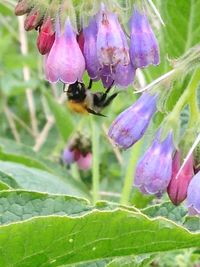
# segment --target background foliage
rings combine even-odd
[[[13,12],[15,1],[3,0],[0,5],[0,169],[0,266],[92,266],[105,266],[109,267],[128,266],[198,266],[200,259],[199,245],[200,241],[200,222],[198,218],[187,217],[187,211],[184,204],[177,208],[164,199],[160,200],[145,197],[131,188],[133,173],[137,160],[152,139],[153,133],[165,115],[162,107],[155,118],[148,132],[140,142],[129,151],[121,151],[113,147],[106,135],[107,129],[116,115],[131,104],[138,97],[132,94],[131,88],[119,94],[115,102],[105,112],[106,118],[91,118],[70,113],[65,103],[66,97],[62,92],[62,86],[52,87],[44,81],[43,60],[35,48],[36,32],[24,33],[23,28],[23,20],[14,16]],[[199,20],[200,0],[155,0],[166,26],[156,26],[161,50],[161,63],[159,67],[149,67],[142,75],[146,85],[173,68],[173,61],[181,56],[200,41],[200,25]],[[95,166],[99,168],[100,184],[91,185],[94,171],[81,172],[74,166],[69,170],[60,164],[60,155],[72,133],[77,130],[84,132],[92,138],[98,157]],[[167,91],[168,99],[165,112],[170,112],[184,90],[188,79],[183,81],[180,76],[180,81]],[[135,88],[141,88],[141,72],[135,82]],[[102,90],[101,84],[96,84],[95,89]],[[124,179],[130,181],[124,185]]]

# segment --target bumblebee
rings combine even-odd
[[[102,114],[101,115],[101,110],[105,107],[109,105],[118,94],[119,93],[115,93],[109,96],[108,95],[109,92],[113,85],[113,83],[109,88],[108,87],[104,93],[92,93],[91,91],[92,85],[92,81],[91,79],[88,87],[85,86],[85,84],[77,81],[73,84],[69,85],[68,89],[66,91],[65,89],[65,85],[63,89],[65,93],[66,92],[68,99],[68,105],[70,109],[78,113],[90,113],[94,115],[106,117]]]

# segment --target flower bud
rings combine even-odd
[[[130,56],[132,63],[135,68],[141,68],[146,67],[151,64],[156,65],[160,64],[159,63],[159,49],[157,41],[153,31],[150,25],[146,16],[138,11],[139,10],[135,9],[134,10],[133,14],[130,20],[130,34],[131,38],[130,43]]]
[[[76,39],[76,36],[72,28],[69,18],[65,22],[65,33],[61,34],[60,24],[61,23],[57,22],[56,27],[56,33],[55,40],[48,56],[47,56],[45,69],[46,75],[47,80],[52,83],[58,82],[59,80],[67,84],[72,84],[77,81],[82,81],[82,77],[85,69],[85,61],[82,53]]]
[[[188,187],[187,194],[187,204],[190,216],[191,215],[200,215],[200,181],[200,172],[198,172],[192,179]]]
[[[109,66],[107,65],[116,66],[119,62],[123,65],[128,65],[130,61],[129,54],[129,50],[126,38],[124,33],[115,14],[107,11],[104,5],[102,5],[99,13],[97,16],[97,53],[98,59],[101,65],[104,66]]]
[[[54,33],[52,22],[50,17],[48,17],[43,23],[40,29],[40,30],[37,41],[37,45],[39,52],[43,55],[44,55],[50,52],[51,49],[55,40],[55,31]]]
[[[31,9],[30,4],[28,4],[27,0],[23,0],[19,1],[15,8],[15,15],[20,16],[25,14],[29,12],[30,12]]]
[[[27,16],[24,23],[24,27],[26,31],[30,31],[36,28],[41,24],[42,18],[42,17],[39,10],[35,10],[35,9],[31,11]]]
[[[77,36],[77,41],[81,50],[82,53],[84,53],[84,46],[85,40],[84,35],[82,29],[79,34]]]
[[[87,170],[91,168],[92,164],[92,154],[90,153],[85,154],[87,155],[80,155],[79,159],[77,160],[77,164],[79,168],[79,169],[83,170]]]
[[[112,124],[109,130],[109,135],[111,139],[113,139],[116,144],[121,147],[126,149],[130,147],[140,139],[144,134],[149,124],[152,117],[156,110],[156,103],[157,95],[151,95],[148,93],[143,93],[141,97],[131,106],[120,114],[115,120]]]
[[[136,168],[135,176],[134,185],[139,188],[142,193],[147,194],[154,194],[159,196],[166,190],[171,178],[172,172],[172,153],[174,148],[173,143],[172,132],[169,132],[166,138],[162,141],[160,141],[160,131],[159,131],[153,143],[143,156],[139,161]]]
[[[183,201],[184,201],[187,195],[187,192],[188,186],[194,174],[193,167],[193,160],[192,156],[190,157],[179,174],[178,173],[181,166],[181,154],[178,150],[175,154],[172,164],[172,177],[168,186],[167,190],[169,197],[171,200],[173,204],[178,205]]]

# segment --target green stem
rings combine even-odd
[[[130,157],[126,173],[125,178],[124,185],[122,190],[122,194],[120,202],[123,205],[128,205],[131,193],[133,181],[133,179],[139,155],[140,155],[142,144],[144,142],[140,141],[139,142],[135,144],[131,150],[130,155]]]
[[[75,180],[79,180],[80,182],[81,179],[80,174],[78,168],[76,164],[72,164],[71,167],[71,172],[72,176]]]
[[[95,204],[99,199],[99,181],[100,177],[99,172],[99,131],[97,125],[91,115],[92,136],[92,157],[93,161],[92,162],[92,172],[93,178],[92,176],[93,184],[93,190],[92,188],[93,194],[93,203]]]

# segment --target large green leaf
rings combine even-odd
[[[170,202],[165,202],[157,205],[153,205],[149,207],[142,210],[143,213],[150,217],[156,217],[161,216],[169,219],[176,222],[182,223],[187,213],[187,211],[186,207],[182,205],[176,206],[174,205]]]
[[[89,202],[84,199],[78,198],[62,195],[51,195],[43,193],[23,191],[21,190],[14,191],[12,190],[10,191],[0,191],[0,224],[7,224],[13,222],[22,221],[34,217],[42,216],[47,215],[68,215],[73,216],[77,214],[79,215],[82,213],[92,209],[92,207]]]
[[[199,247],[200,238],[200,234],[191,233],[187,230],[163,218],[151,219],[142,214],[121,209],[116,209],[112,211],[101,211],[95,210],[84,215],[75,217],[59,216],[53,216],[37,217],[23,222],[10,224],[0,227],[0,266],[11,266],[15,267],[34,266],[48,267],[51,266],[58,266],[95,260],[119,256],[148,253],[193,247]]]
[[[80,182],[75,180],[70,177],[63,178],[45,171],[34,168],[28,167],[24,165],[16,163],[0,161],[0,181],[1,181],[7,184],[11,187],[16,188],[20,188],[28,190],[58,194],[68,194],[72,195],[88,197],[87,192]]]
[[[15,142],[11,140],[3,138],[0,138],[0,160],[13,162],[20,163],[29,167],[32,167],[47,171],[55,175],[61,177],[65,177],[62,179],[67,179],[67,180],[69,184],[71,183],[75,185],[76,187],[81,189],[81,191],[87,191],[85,185],[80,181],[74,181],[66,169],[62,167],[58,164],[48,160],[45,158],[41,157],[38,153],[34,152],[31,148],[22,144],[18,144]],[[13,185],[11,182],[12,178],[8,184],[8,185],[14,188],[19,188],[18,185]],[[29,188],[24,187],[27,189]]]
[[[27,146],[22,144],[18,144],[12,140],[3,138],[0,138],[0,159],[6,161],[11,161],[21,163],[26,165],[27,166],[33,167],[45,170],[52,171],[57,168],[58,164],[53,163],[48,160],[41,157],[38,153],[34,152],[31,148]]]
[[[115,259],[105,266],[108,267],[141,267],[150,266],[149,264],[152,262],[155,257],[154,255],[144,255],[140,256],[133,256],[123,257]]]

